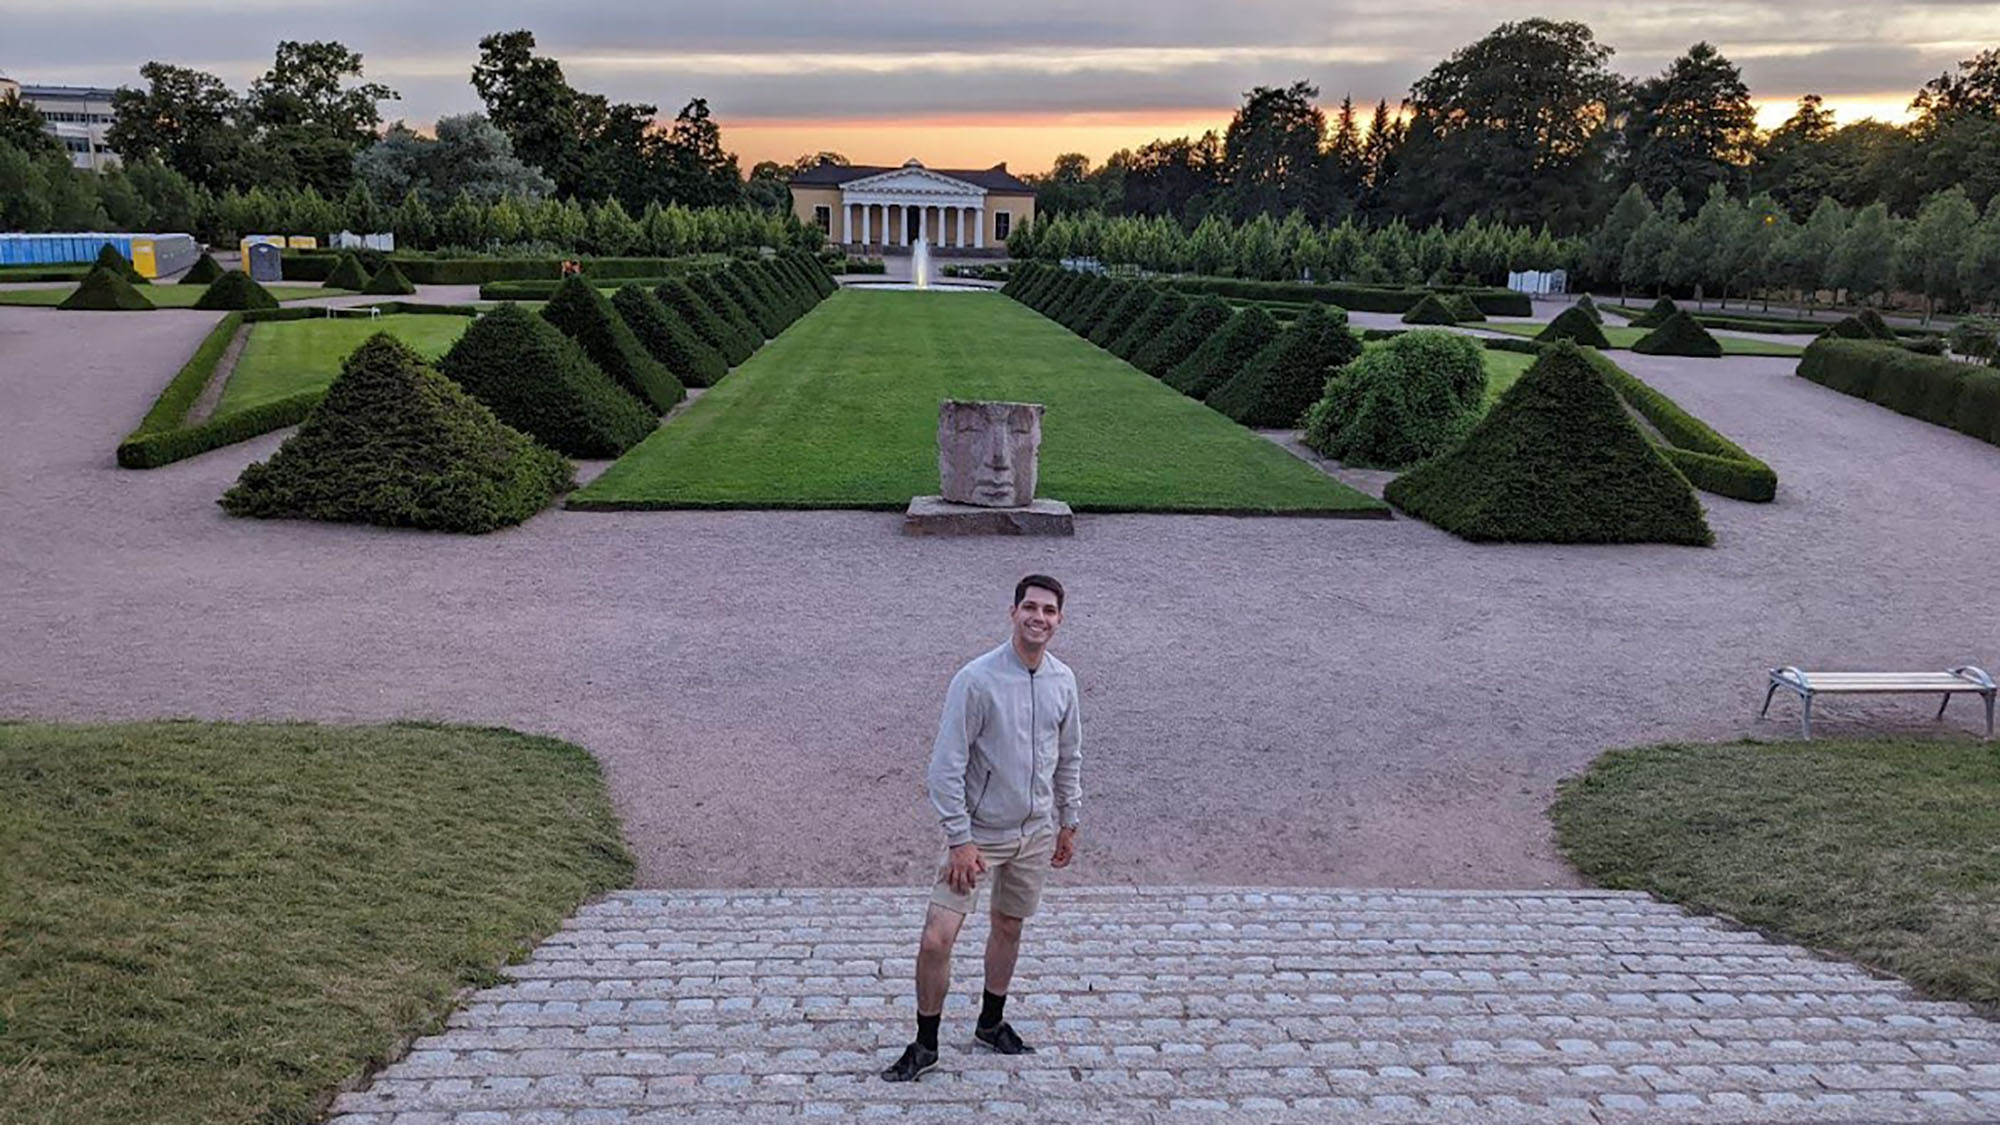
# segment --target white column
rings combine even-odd
[[[964,232],[965,228],[965,209],[961,206],[952,208],[954,233],[953,240],[953,246],[962,248],[965,244]]]
[[[928,226],[928,215],[930,210],[929,205],[919,204],[919,238],[927,241],[929,237]]]
[[[885,202],[882,206],[883,214],[883,243],[884,247],[896,245],[896,225],[893,204]]]
[[[851,244],[853,240],[853,206],[843,202],[842,207],[842,244]]]
[[[978,248],[984,248],[985,214],[983,206],[975,206],[972,210],[974,225],[974,236],[973,247]]]

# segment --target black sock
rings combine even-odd
[[[984,991],[982,1010],[977,1024],[980,1028],[991,1029],[999,1025],[1002,1021],[1006,998],[1004,994],[997,995],[989,991]]]
[[[938,1032],[942,1013],[928,1016],[919,1014],[917,1018],[918,1028],[916,1042],[927,1049],[935,1051],[938,1045]]]

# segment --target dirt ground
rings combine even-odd
[[[889,885],[923,881],[938,842],[921,783],[942,687],[959,663],[1002,640],[1010,585],[1030,570],[1058,574],[1073,597],[1056,649],[1078,671],[1086,702],[1085,833],[1078,877],[1090,883],[1537,887],[1577,882],[1553,851],[1544,811],[1557,782],[1609,747],[1677,739],[1795,736],[1795,704],[1757,723],[1765,667],[1777,664],[1914,669],[2000,663],[1993,622],[2000,450],[1797,379],[1787,359],[1684,360],[1619,353],[1620,361],[1778,468],[1779,500],[1759,506],[1706,496],[1717,548],[1470,546],[1418,522],[1084,516],[1072,541],[904,539],[896,515],[876,513],[547,513],[521,528],[481,539],[225,517],[214,502],[243,466],[276,448],[279,434],[147,473],[117,470],[111,453],[214,321],[214,313],[123,315],[0,309],[0,715],[60,719],[178,716],[366,721],[417,717],[512,726],[574,739],[602,760],[647,886]],[[1824,734],[1934,730],[1925,702],[1838,700],[1816,715]],[[1972,732],[1975,706],[1961,702],[1946,728]]]

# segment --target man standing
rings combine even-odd
[[[917,1038],[882,1076],[887,1081],[913,1081],[937,1064],[940,1015],[949,986],[951,952],[966,916],[975,909],[983,877],[992,883],[991,929],[985,952],[985,994],[973,1038],[998,1053],[1012,1055],[1033,1052],[1002,1018],[1025,919],[1034,913],[1049,869],[1065,867],[1074,858],[1082,795],[1080,783],[1081,729],[1079,694],[1071,669],[1045,651],[1062,619],[1064,592],[1058,580],[1030,574],[1015,587],[1010,640],[961,668],[950,683],[928,771],[928,790],[949,848],[930,900],[916,963]]]

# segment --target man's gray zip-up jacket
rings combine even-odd
[[[1045,651],[1038,669],[1030,672],[1010,641],[964,665],[950,683],[928,771],[928,789],[949,846],[967,843],[1002,844],[1041,832],[1056,823],[1068,828],[1080,823],[1081,718],[1077,685],[1070,668]]]

